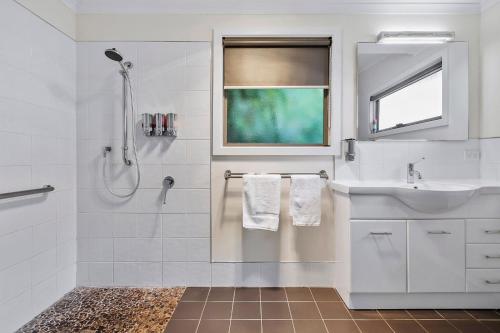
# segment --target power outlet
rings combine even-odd
[[[481,156],[481,153],[479,149],[466,149],[464,152],[464,160],[469,161],[475,161],[480,160]]]

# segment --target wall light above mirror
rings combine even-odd
[[[447,31],[442,32],[424,31],[384,31],[380,32],[377,38],[377,42],[383,44],[440,44],[449,42],[453,41],[455,37],[455,33]]]
[[[392,139],[397,140],[468,140],[468,45],[464,41],[438,44],[419,44],[415,43],[399,44],[358,43],[358,140]]]

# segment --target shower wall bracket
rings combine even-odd
[[[159,113],[152,114],[148,113],[144,113],[141,118],[142,124],[142,129],[145,136],[156,137],[166,136],[167,137],[177,137],[177,125],[176,127],[177,114],[173,113],[169,113],[165,114]]]

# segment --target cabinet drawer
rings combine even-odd
[[[500,292],[500,269],[467,269],[467,292]]]
[[[468,244],[466,248],[466,258],[467,268],[500,268],[500,244]]]
[[[399,292],[406,292],[406,221],[351,221],[350,225],[351,237],[351,292],[365,292],[376,293]]]
[[[408,291],[417,293],[420,292],[465,292],[465,226],[463,220],[413,220],[408,222],[408,248],[409,253],[408,272],[409,276],[408,281]]]
[[[472,219],[466,221],[466,239],[467,243],[500,243],[500,219]]]

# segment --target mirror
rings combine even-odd
[[[358,43],[357,63],[358,67],[357,81],[358,85],[358,140],[362,141],[383,139],[400,140],[468,140],[468,47],[466,42],[453,42],[444,44],[394,44]]]

